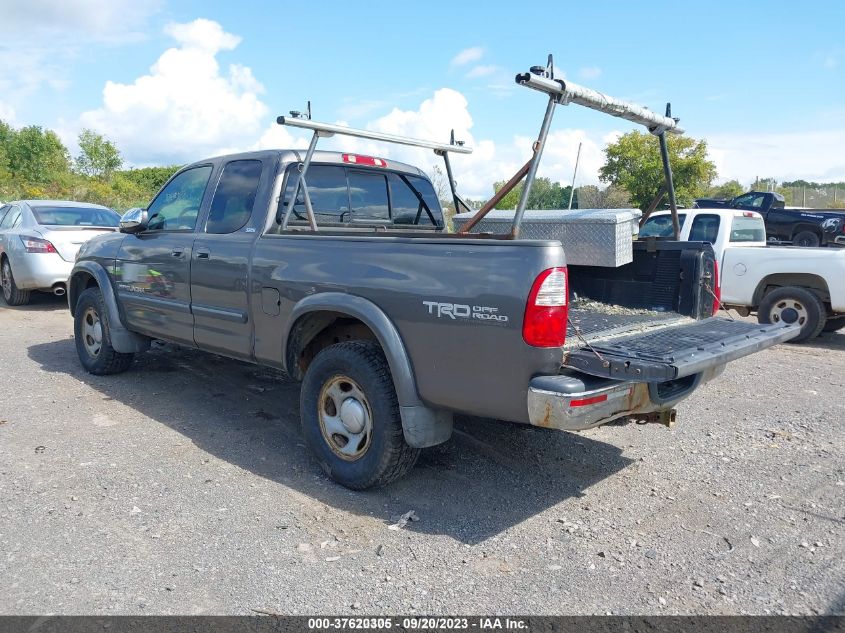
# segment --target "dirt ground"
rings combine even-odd
[[[94,377],[83,372],[76,358],[70,314],[61,300],[44,296],[25,308],[0,310],[0,614],[249,614],[259,610],[281,613],[678,614],[845,613],[845,334],[827,334],[808,345],[783,345],[730,364],[724,375],[680,405],[677,428],[617,423],[579,434],[546,431],[482,419],[460,419],[451,442],[425,451],[411,475],[387,488],[363,493],[346,491],[326,478],[306,451],[299,433],[298,385],[277,372],[187,349],[158,344],[120,376]],[[420,518],[401,529],[389,528],[410,509]]]

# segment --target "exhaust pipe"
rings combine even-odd
[[[58,283],[52,287],[52,293],[56,296],[60,297],[66,295],[66,289],[64,284]]]

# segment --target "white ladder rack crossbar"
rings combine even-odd
[[[653,134],[664,132],[680,134],[684,132],[677,120],[652,111],[642,106],[613,97],[592,89],[581,86],[567,80],[555,79],[530,72],[516,75],[516,83],[547,94],[557,96],[562,104],[574,103],[645,126]]]
[[[308,119],[280,116],[276,119],[278,124],[311,130],[322,136],[326,137],[338,134],[366,139],[431,149],[438,153],[444,153],[449,152],[463,154],[472,154],[472,148],[459,144],[442,143],[383,133],[346,127],[339,125],[319,122]]]

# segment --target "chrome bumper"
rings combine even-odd
[[[669,410],[686,398],[700,386],[721,374],[726,365],[720,365],[695,376],[686,387],[671,392],[668,397],[662,398],[656,385],[621,381],[588,381],[589,387],[581,391],[552,389],[556,377],[547,377],[532,380],[528,392],[528,411],[530,424],[546,428],[573,431],[589,429],[623,417]]]

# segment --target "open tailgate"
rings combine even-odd
[[[794,338],[800,331],[800,326],[783,324],[761,325],[749,322],[713,317],[699,321],[602,341],[565,353],[563,365],[594,376],[639,382],[664,382],[695,374]]]

